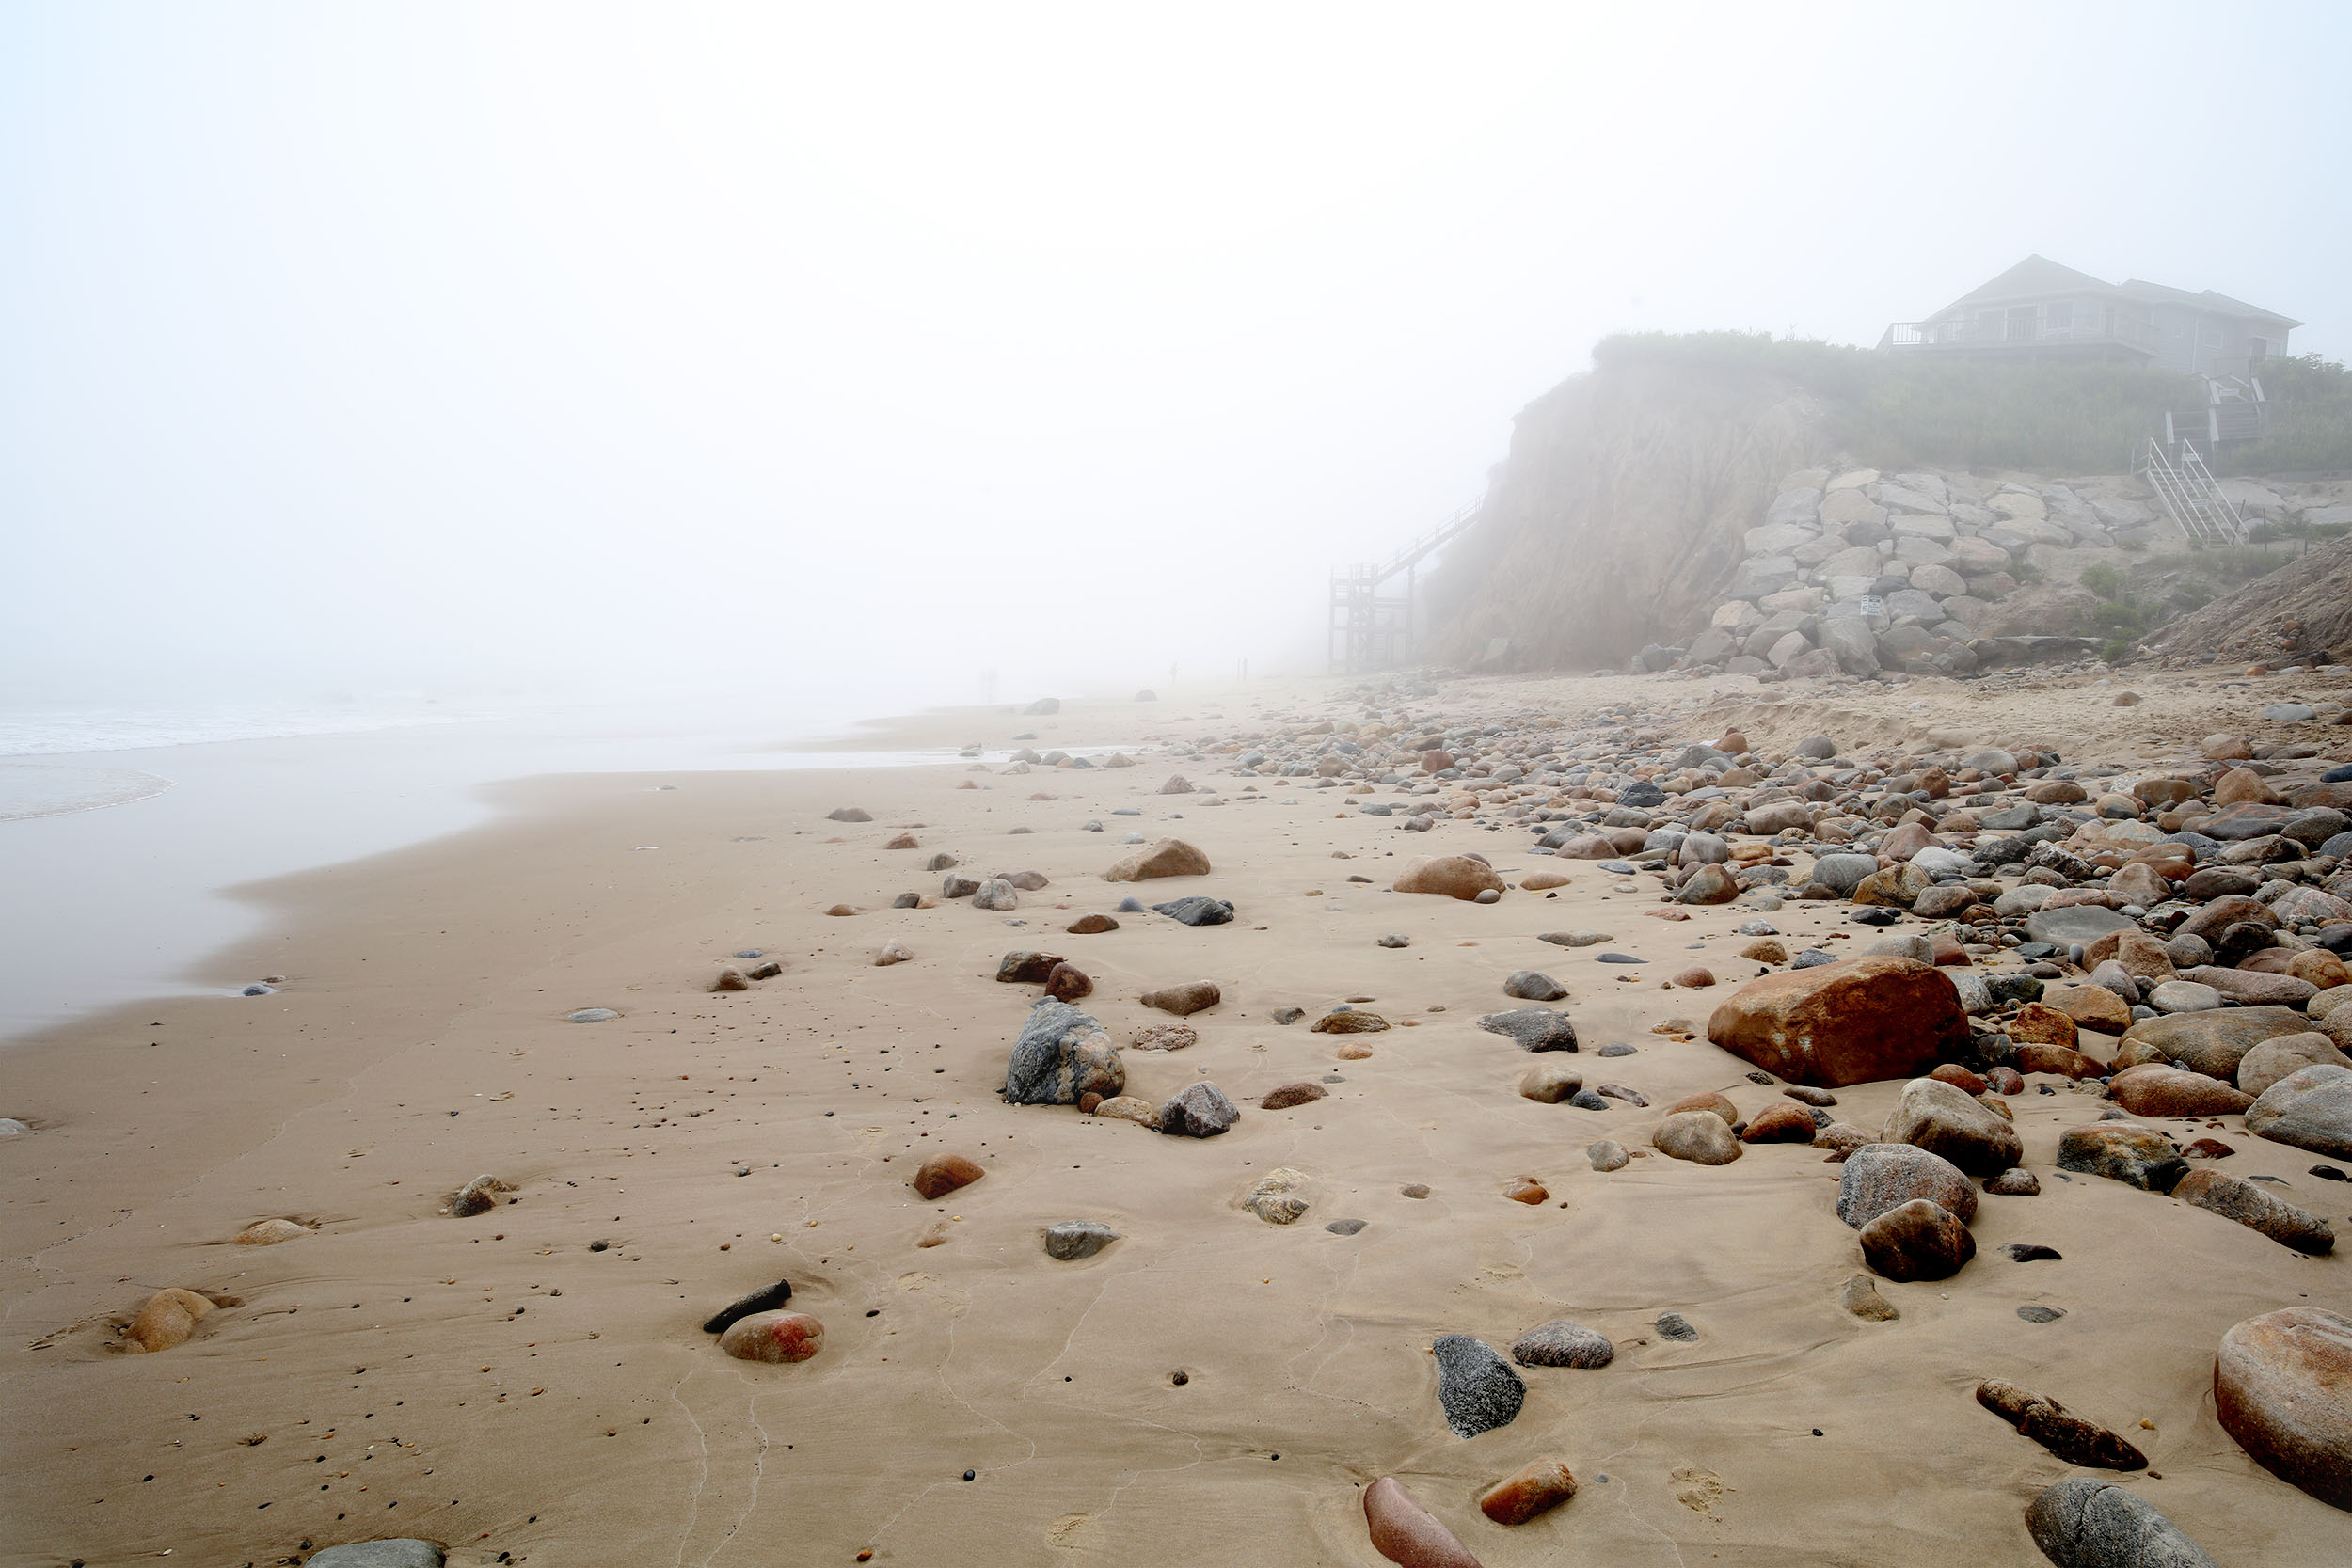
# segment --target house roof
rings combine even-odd
[[[2293,328],[2302,323],[2211,291],[2194,293],[2136,279],[2118,286],[2034,254],[1934,313],[1937,318],[1974,305],[2044,297],[2053,294],[2088,294],[2119,297],[2149,304],[2176,304],[2231,316],[2276,322]]]
[[[2208,290],[2194,293],[2167,286],[2132,278],[2122,284],[2115,291],[2126,296],[2153,304],[2177,304],[2193,307],[2218,314],[2277,322],[2287,326],[2301,326],[2303,323]]]

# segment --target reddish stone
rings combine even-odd
[[[2015,1066],[2020,1072],[2055,1074],[2076,1080],[2103,1076],[2107,1070],[2106,1067],[2090,1056],[2065,1046],[2035,1042],[2020,1045],[2017,1049]]]
[[[736,1322],[725,1330],[719,1340],[720,1348],[729,1355],[740,1359],[780,1364],[805,1361],[820,1352],[823,1337],[823,1325],[812,1316],[787,1311],[752,1314]]]
[[[1792,1102],[1783,1101],[1766,1107],[1750,1119],[1740,1135],[1742,1141],[1748,1143],[1785,1142],[1812,1143],[1817,1130],[1809,1109]]]
[[[1665,1108],[1662,1116],[1671,1116],[1681,1112],[1697,1111],[1713,1112],[1728,1124],[1739,1122],[1740,1117],[1736,1105],[1723,1095],[1710,1091],[1701,1091],[1679,1100]]]
[[[2041,1002],[2030,1002],[2022,1006],[2003,1031],[2021,1045],[2030,1042],[2051,1044],[2073,1049],[2077,1042],[2077,1026],[2071,1017],[2055,1007]]]
[[[1574,1476],[1565,1465],[1555,1461],[1540,1460],[1528,1464],[1483,1494],[1478,1501],[1482,1512],[1494,1522],[1506,1526],[1518,1526],[1572,1499],[1578,1488]]]
[[[1045,978],[1043,995],[1066,1002],[1073,1002],[1090,993],[1093,988],[1090,978],[1067,961],[1056,964]]]
[[[1478,1560],[1396,1480],[1384,1476],[1364,1489],[1363,1501],[1371,1544],[1380,1555],[1404,1568],[1481,1568]]]
[[[980,1180],[986,1175],[985,1169],[967,1158],[954,1153],[943,1152],[929,1159],[920,1166],[912,1180],[912,1185],[921,1197],[934,1200]]]
[[[1538,1181],[1532,1178],[1521,1178],[1506,1188],[1504,1195],[1513,1201],[1533,1206],[1546,1202],[1549,1196],[1548,1190]]]
[[[1988,1085],[1994,1092],[2008,1097],[2023,1093],[2026,1086],[2021,1074],[2013,1067],[1998,1066],[1990,1069],[1986,1076]]]
[[[1984,1094],[1990,1086],[1986,1079],[1957,1064],[1946,1063],[1937,1066],[1928,1076],[1957,1087],[1973,1096]]]
[[[1679,972],[1673,976],[1672,983],[1676,987],[1687,989],[1701,989],[1714,986],[1718,982],[1710,971],[1704,966],[1693,966]]]
[[[1288,1109],[1325,1098],[1328,1092],[1320,1085],[1309,1082],[1299,1082],[1279,1086],[1266,1094],[1261,1101],[1261,1109],[1271,1110]]]
[[[1971,1034],[1952,980],[1933,967],[1903,957],[1870,957],[1767,975],[1749,982],[1717,1006],[1708,1022],[1710,1041],[1785,1080],[1832,1088],[1878,1080],[1909,1078],[1931,1069],[1947,1053],[1957,1054]]]
[[[2118,1103],[2135,1115],[2148,1117],[2180,1117],[2238,1114],[2253,1103],[2253,1097],[2224,1082],[2202,1074],[2153,1063],[2131,1067],[2112,1077],[2108,1089]]]

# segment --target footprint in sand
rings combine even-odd
[[[1707,1468],[1684,1466],[1672,1471],[1673,1494],[1681,1504],[1694,1512],[1712,1518],[1715,1504],[1728,1489],[1719,1474]]]
[[[1065,1551],[1098,1550],[1104,1544],[1101,1526],[1090,1516],[1077,1512],[1059,1517],[1045,1532],[1046,1544],[1054,1548]]]

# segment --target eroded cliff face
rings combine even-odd
[[[1481,523],[1442,562],[1430,586],[1429,652],[1437,660],[1518,669],[1616,665],[1647,642],[1669,642],[1701,624],[1740,559],[1744,532],[1760,516],[1783,476],[1829,455],[1820,408],[1811,396],[1772,377],[1654,365],[1624,365],[1576,376],[1532,404],[1518,419],[1509,456],[1489,491]]]

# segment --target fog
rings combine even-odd
[[[817,689],[888,701],[961,701],[1189,682],[1317,665],[1328,565],[1384,554],[1480,491],[1520,408],[1616,329],[1737,327],[1868,343],[2036,251],[2093,274],[2215,289],[2305,319],[2295,350],[2352,351],[2344,8],[2182,6],[1533,8],[138,4],[72,2],[0,11],[0,513],[7,564],[0,689],[17,698],[100,693]]]

